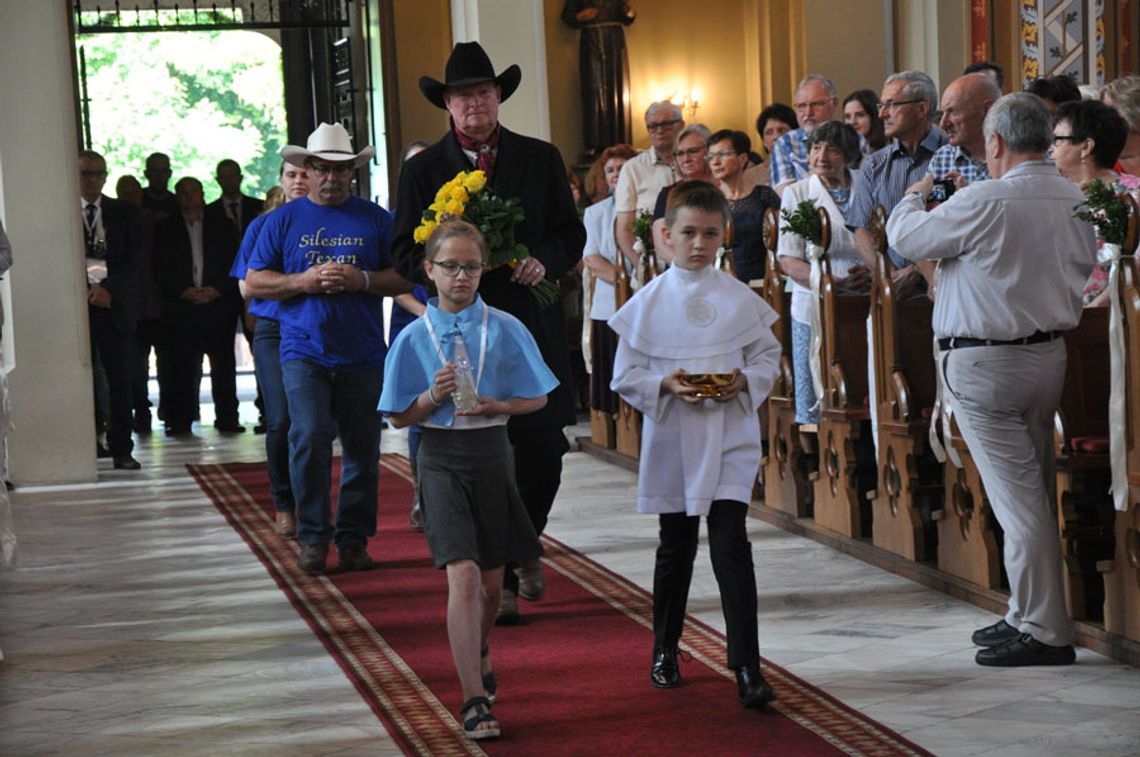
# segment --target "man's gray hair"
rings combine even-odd
[[[796,96],[807,84],[815,82],[819,83],[826,91],[829,97],[837,99],[838,95],[837,89],[833,82],[828,77],[818,74],[809,74],[797,84],[795,91]]]
[[[694,123],[687,126],[678,133],[674,141],[674,150],[682,139],[692,134],[699,136],[702,142],[706,143],[712,132],[708,127],[700,123]]]
[[[915,70],[907,70],[891,74],[884,82],[884,87],[899,81],[904,82],[900,95],[902,99],[918,99],[928,103],[931,115],[938,109],[938,92],[937,87],[929,75],[924,72]]]
[[[662,100],[650,104],[645,113],[645,121],[648,123],[653,116],[662,111],[666,111],[670,113],[674,119],[681,120],[683,116],[682,110],[675,104],[668,100]]]
[[[1043,154],[1048,150],[1052,142],[1051,116],[1043,102],[1038,96],[1023,91],[1004,95],[992,105],[986,116],[983,127],[984,136],[987,142],[994,133],[1000,135],[1005,146],[1012,154]]]

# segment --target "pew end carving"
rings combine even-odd
[[[875,386],[872,400],[876,405],[878,485],[873,499],[872,540],[875,545],[914,561],[934,560],[937,540],[934,518],[943,502],[943,470],[931,451],[928,435],[931,413],[937,395],[933,353],[932,302],[925,296],[899,300],[893,285],[894,266],[887,253],[886,211],[879,205],[872,212],[871,229],[878,251],[871,292],[871,332]]]
[[[767,419],[768,453],[763,461],[765,505],[798,517],[810,517],[812,509],[812,486],[807,477],[799,430],[795,423],[794,376],[790,317],[791,309],[791,294],[787,290],[776,259],[780,219],[777,209],[770,208],[765,211],[763,225],[764,240],[768,261],[763,290],[766,302],[778,316],[772,328],[781,346],[780,371],[766,403],[768,408]]]
[[[820,291],[823,333],[821,355],[823,390],[820,405],[817,442],[819,453],[819,477],[815,480],[814,521],[821,526],[849,537],[858,538],[871,535],[871,508],[864,498],[865,492],[874,489],[875,464],[870,455],[869,411],[864,402],[868,395],[866,322],[871,300],[867,294],[841,294],[834,283],[826,252],[821,261],[823,268]],[[830,240],[830,218],[821,207],[818,211],[823,229],[822,247],[826,250]]]

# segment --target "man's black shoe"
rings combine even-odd
[[[674,688],[679,686],[683,683],[679,672],[678,655],[678,648],[674,646],[656,647],[653,654],[653,661],[650,678],[653,685],[659,688]]]
[[[310,575],[320,575],[325,572],[328,552],[328,543],[316,543],[314,544],[302,544],[298,560],[298,566],[301,571]]]
[[[176,437],[177,436],[188,436],[192,433],[190,424],[166,424],[165,431],[166,436]]]
[[[113,456],[110,450],[104,445],[100,443],[97,443],[97,459],[105,459],[112,458]]]
[[[243,433],[246,431],[245,427],[236,421],[231,421],[229,422],[215,422],[214,426],[219,431],[223,433]]]
[[[977,664],[985,666],[1008,667],[1057,665],[1067,665],[1075,662],[1075,651],[1071,645],[1059,646],[1050,646],[1038,641],[1028,634],[1021,634],[1017,639],[995,647],[979,650],[975,658]]]
[[[1022,633],[1003,619],[996,623],[977,630],[972,635],[972,643],[978,646],[987,647],[995,647],[1017,639]]]
[[[775,692],[763,676],[758,666],[741,668],[736,671],[736,678],[738,689],[738,695],[741,705],[746,708],[761,708],[776,698]]]

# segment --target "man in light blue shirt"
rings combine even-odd
[[[823,75],[811,74],[804,78],[797,87],[794,97],[794,105],[800,127],[781,136],[773,146],[772,163],[770,171],[770,185],[780,191],[780,184],[789,184],[802,179],[809,174],[807,139],[817,125],[834,119],[838,106],[837,90],[833,82]]]

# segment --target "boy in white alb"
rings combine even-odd
[[[711,557],[726,617],[728,666],[736,672],[740,701],[744,707],[759,707],[776,697],[759,670],[756,583],[744,521],[762,455],[758,411],[777,375],[780,347],[770,328],[777,316],[750,288],[712,266],[717,249],[722,246],[729,210],[721,191],[703,181],[686,181],[672,190],[666,215],[666,233],[675,253],[674,265],[633,297],[608,321],[620,338],[611,387],[643,414],[638,512],[660,514],[660,538],[654,578],[654,646],[651,682],[667,689],[682,684],[677,659],[701,516],[707,516]],[[702,398],[702,389],[685,381],[689,375],[721,373],[726,379],[715,398]]]

